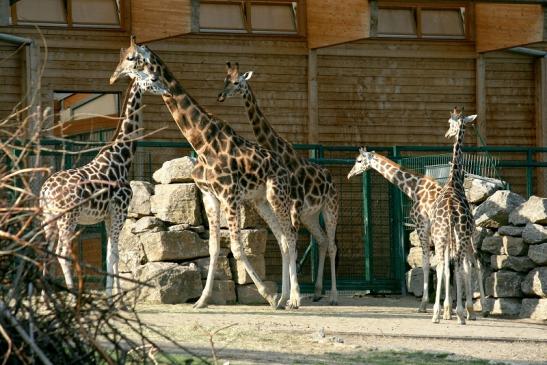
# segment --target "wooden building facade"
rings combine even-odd
[[[254,139],[241,101],[233,99],[218,104],[216,97],[223,84],[226,61],[238,61],[242,71],[254,70],[252,83],[260,105],[279,133],[293,143],[357,146],[426,145],[447,145],[444,135],[449,111],[456,105],[479,114],[479,129],[488,146],[547,146],[547,62],[545,58],[547,30],[546,1],[500,1],[294,0],[95,0],[91,1],[73,0],[0,0],[0,118],[4,118],[40,79],[40,97],[34,102],[59,113],[48,121],[55,126],[71,104],[67,97],[91,98],[112,93],[119,97],[127,85],[127,80],[109,86],[108,79],[118,61],[120,48],[127,47],[130,35],[135,33],[138,42],[144,42],[161,56],[192,96],[211,112],[227,120],[243,136]],[[160,97],[146,95],[143,125],[148,132],[166,127],[149,138],[155,140],[178,140],[182,139]],[[72,111],[63,127],[55,132],[67,136],[84,135],[114,128],[116,122],[108,119],[76,119]],[[153,154],[156,163],[180,156],[181,150],[164,149]],[[518,191],[523,189],[522,170],[508,170],[509,178]],[[362,234],[351,229],[360,219],[343,217],[342,229],[350,235]],[[354,187],[355,182],[346,182],[340,169],[339,183]],[[38,2],[49,8],[48,12],[36,11]],[[470,145],[478,143],[474,135],[468,133]],[[347,257],[360,252],[347,250]],[[33,25],[40,24],[40,34]],[[353,153],[339,157],[353,158]]]

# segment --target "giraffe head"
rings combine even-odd
[[[356,159],[355,163],[352,169],[349,173],[347,177],[348,179],[352,177],[363,173],[371,168],[371,163],[374,158],[375,151],[367,151],[365,147],[359,148],[359,154]]]
[[[451,113],[449,120],[448,119],[449,125],[449,129],[445,134],[445,138],[453,138],[457,136],[462,126],[472,122],[477,118],[476,114],[474,115],[466,116],[463,114],[463,110],[459,110],[456,106]]]
[[[110,78],[110,84],[114,83],[121,77],[127,76],[133,79],[138,83],[140,88],[153,94],[162,95],[168,93],[168,91],[164,84],[158,82],[160,74],[156,69],[152,67],[149,61],[151,57],[151,51],[145,46],[136,44],[134,36],[131,36],[130,46],[127,48],[122,48],[120,51],[120,58],[117,66]]]
[[[243,94],[243,93],[247,87],[247,81],[252,77],[253,71],[249,71],[242,74],[239,73],[239,65],[237,62],[232,65],[229,61],[226,65],[227,74],[224,81],[224,88],[218,95],[217,101],[222,102],[227,98]]]

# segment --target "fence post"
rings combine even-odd
[[[529,147],[527,150],[526,171],[526,183],[527,197],[530,197],[533,193],[533,169],[532,164],[534,161],[532,151]]]
[[[405,256],[404,241],[404,230],[402,227],[402,215],[403,217],[402,208],[402,191],[391,185],[392,197],[393,222],[392,223],[393,237],[392,248],[394,253],[393,258],[395,277],[396,281],[400,282],[401,293],[406,296],[406,284],[404,279],[405,265],[404,254]],[[400,164],[401,157],[397,146],[393,146],[392,154],[393,152],[392,160]]]
[[[370,175],[369,171],[363,172],[362,181],[363,211],[363,230],[364,252],[365,280],[368,284],[372,280],[373,274],[372,266],[373,264],[372,230],[370,215]]]

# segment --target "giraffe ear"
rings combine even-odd
[[[363,154],[367,152],[366,147],[363,147],[359,148],[360,155],[361,154]]]
[[[463,123],[470,123],[474,121],[477,117],[479,115],[475,114],[474,115],[470,115],[465,117],[463,121],[465,122]]]
[[[229,62],[226,62],[227,69],[231,68],[231,62],[227,61]]]
[[[243,78],[246,80],[248,80],[252,77],[253,73],[253,71],[249,71],[243,74]]]
[[[133,47],[137,45],[136,42],[136,37],[135,35],[131,35],[130,40],[130,45]]]

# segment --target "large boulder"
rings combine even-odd
[[[173,261],[186,260],[209,256],[208,241],[200,238],[197,233],[188,230],[186,231],[171,231],[149,232],[143,233],[139,235],[141,241],[148,261]]]
[[[547,267],[537,267],[528,273],[522,282],[522,292],[527,295],[532,296],[537,296],[547,298]]]
[[[522,297],[521,284],[523,280],[523,275],[516,272],[505,270],[501,270],[492,273],[491,275],[486,278],[485,287],[485,294],[496,298],[503,297]]]
[[[521,310],[519,316],[522,318],[529,318],[542,321],[547,321],[547,298],[524,298],[522,301]]]
[[[524,225],[529,222],[541,224],[547,224],[547,198],[542,198],[535,196],[531,196],[527,201],[522,204],[512,211],[509,217],[509,222],[515,225]]]
[[[508,221],[509,215],[515,208],[524,203],[525,199],[521,196],[508,190],[498,190],[475,209],[474,214],[475,222],[477,226],[492,228],[498,228],[502,226],[507,225]]]
[[[239,304],[249,305],[264,304],[269,304],[260,294],[254,284],[249,284],[245,285],[236,285],[237,296],[237,300]],[[277,293],[277,284],[272,281],[263,281],[268,293]]]
[[[141,242],[138,235],[132,233],[133,226],[135,225],[135,220],[130,218],[125,221],[119,236],[118,243],[119,258],[118,265],[118,272],[130,272],[134,273],[139,266],[146,263],[147,259]]]
[[[188,157],[183,157],[164,162],[161,168],[154,172],[152,177],[157,183],[163,184],[193,182],[191,174],[194,168],[196,162],[194,158]]]
[[[229,261],[226,256],[227,252],[225,254],[218,257],[216,267],[214,271],[214,280],[232,280],[232,274]],[[210,259],[209,257],[204,257],[194,261],[200,271],[202,279],[206,279],[208,274]]]
[[[233,280],[238,284],[246,284],[253,283],[253,281],[247,272],[241,260],[237,260],[234,258],[230,258],[230,268],[231,266]],[[260,279],[265,280],[266,267],[265,260],[264,256],[260,256],[246,255],[252,267],[255,271]]]
[[[423,293],[423,287],[424,281],[423,268],[413,268],[405,274],[406,284],[408,292],[413,294],[418,297],[422,297]]]
[[[263,228],[268,226],[266,224],[258,214],[252,204],[248,202],[244,202],[240,208],[240,228]],[[220,220],[220,226],[227,229],[228,225],[224,209],[221,209]]]
[[[191,299],[199,298],[203,288],[201,278],[199,271],[195,265],[180,265],[175,263],[155,262],[150,262],[139,267],[136,272],[135,279],[146,284],[141,286],[139,289],[138,301],[150,303],[173,304],[184,303]]]
[[[504,186],[501,180],[487,178],[483,178],[475,175],[475,176],[469,175],[465,177],[464,182],[465,193],[469,203],[473,204],[477,204],[482,202],[496,191],[500,189]]]
[[[497,255],[491,255],[491,265],[492,269],[497,270],[507,269],[519,272],[527,272],[534,268],[535,266],[534,262],[527,256],[519,256]]]
[[[199,190],[194,183],[179,183],[181,184],[155,185],[155,193],[151,198],[151,211],[160,219],[167,222],[180,224],[183,223],[196,226],[202,224],[202,213],[199,196]]]
[[[491,314],[497,315],[514,316],[519,316],[521,309],[521,298],[486,298],[485,301],[486,310]]]
[[[153,185],[148,182],[142,181],[131,181],[130,185],[132,192],[132,198],[129,205],[128,210],[128,217],[139,217],[149,215],[151,214],[151,205],[150,200],[151,196],[154,192]]]
[[[481,250],[496,255],[506,255],[519,256],[526,255],[528,247],[528,245],[524,243],[522,238],[518,237],[504,236],[494,236],[490,237],[486,237],[482,243]]]
[[[522,235],[524,242],[531,244],[535,244],[545,242],[547,242],[547,227],[537,224],[529,223],[524,227]]]
[[[136,234],[146,232],[146,231],[151,232],[165,231],[165,226],[164,222],[155,217],[151,216],[144,216],[136,221],[131,231]]]
[[[547,243],[543,243],[541,244],[533,245],[529,246],[528,255],[528,256],[535,264],[545,266],[547,265]]]
[[[240,229],[240,235],[241,243],[244,249],[244,252],[248,255],[264,255],[266,249],[268,234],[267,230],[263,229]],[[229,231],[222,229],[220,232],[220,246],[223,248],[231,248]]]
[[[480,227],[476,226],[473,235],[473,239],[472,241],[474,246],[476,250],[480,249],[485,238],[490,237],[494,235],[494,231],[491,229],[483,227]]]
[[[234,281],[230,280],[215,280],[213,283],[213,287],[212,294],[208,301],[208,304],[220,305],[235,304],[236,302],[236,294]],[[203,286],[205,286],[205,281],[203,281]]]
[[[423,267],[423,251],[421,247],[411,247],[409,251],[409,253],[407,257],[407,262],[411,268],[414,268]],[[430,252],[430,267],[432,267],[432,261],[434,256],[432,252]]]
[[[517,237],[522,237],[523,232],[524,228],[520,226],[516,226],[508,225],[507,226],[503,226],[498,229],[498,233],[499,235],[503,235]]]
[[[421,242],[417,231],[415,230],[413,230],[409,235],[409,239],[411,246],[416,247],[421,247]]]

